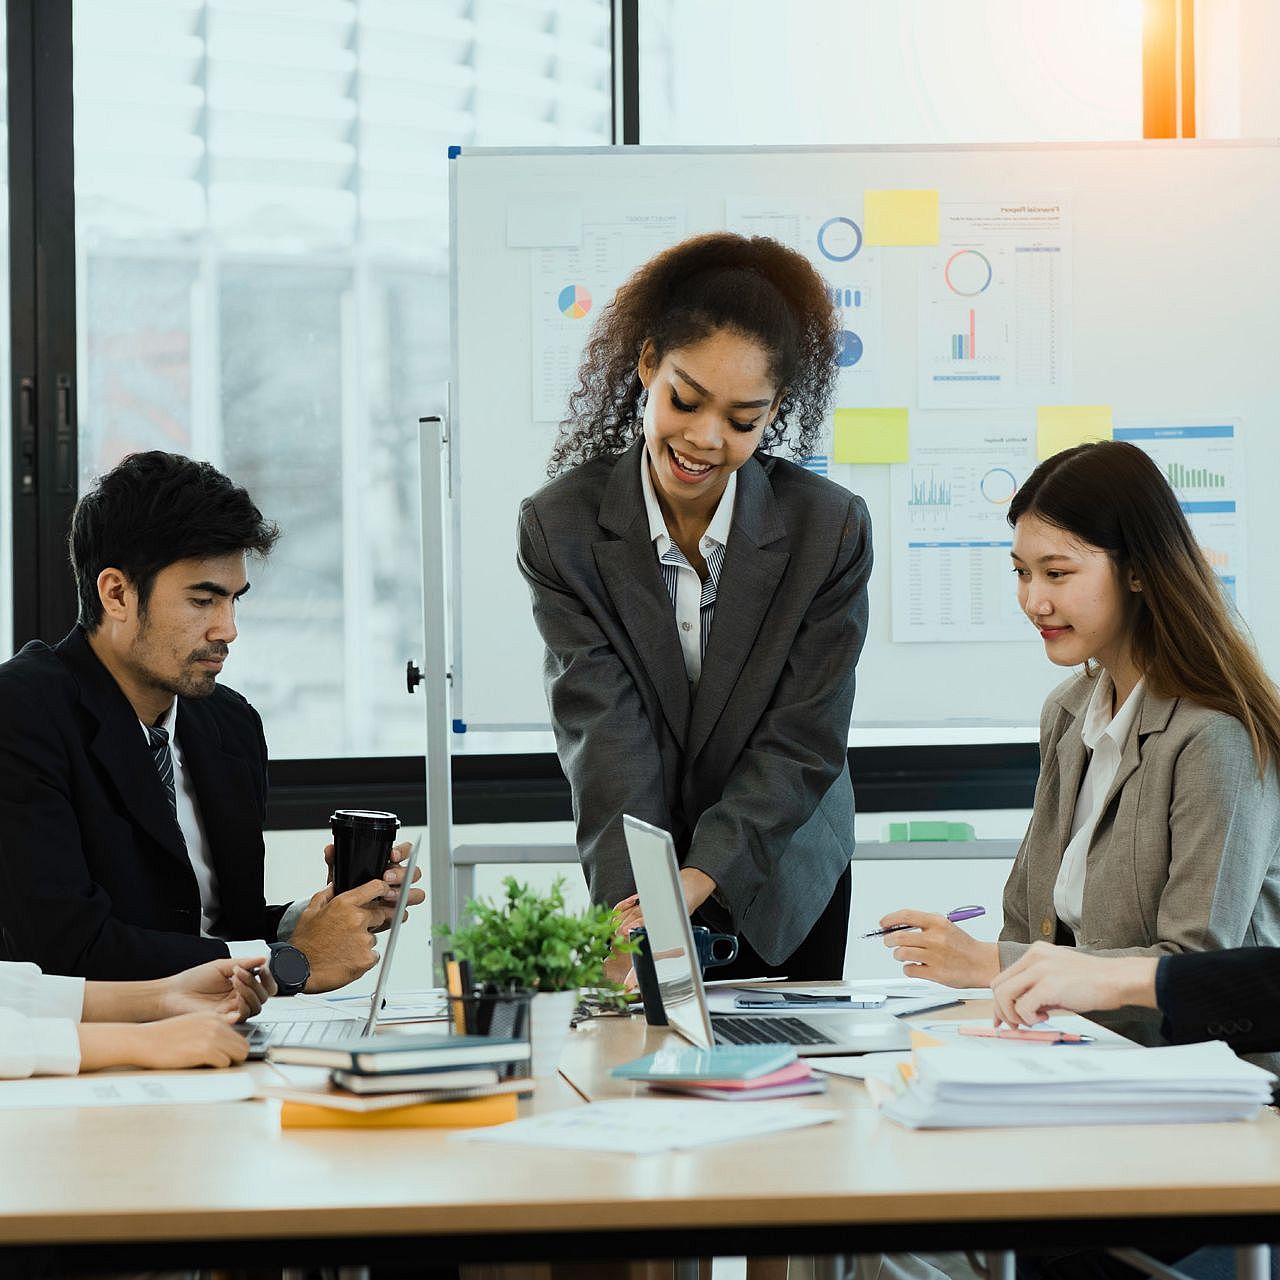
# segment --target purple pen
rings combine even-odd
[[[985,915],[985,908],[975,905],[955,908],[946,914],[946,919],[954,923],[978,917]],[[893,933],[918,927],[906,924],[898,924],[871,931],[863,935],[863,938],[881,937]]]

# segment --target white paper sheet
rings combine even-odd
[[[784,193],[767,201],[726,201],[726,228],[742,235],[766,235],[805,255],[824,280],[841,323],[835,405],[839,407],[875,406],[880,402],[879,374],[886,361],[883,334],[885,298],[880,250],[864,245],[862,233],[863,214],[860,200],[853,205],[824,202],[799,203]]]
[[[1238,608],[1245,608],[1245,528],[1242,505],[1244,475],[1238,423],[1226,421],[1218,424],[1134,426],[1115,427],[1114,438],[1136,444],[1156,462],[1174,490],[1187,520],[1211,567]]]
[[[814,1057],[809,1060],[811,1067],[821,1072],[846,1078],[862,1080],[876,1079],[895,1085],[901,1080],[899,1065],[911,1061],[911,1051],[894,1051],[851,1056]]]
[[[531,274],[531,396],[533,420],[556,423],[565,417],[585,344],[599,310],[611,301],[619,285],[656,252],[684,238],[685,208],[679,203],[637,201],[624,196],[612,203],[597,202],[582,209],[578,247],[551,247],[532,249],[529,255]],[[501,315],[502,299],[495,299],[495,315]]]
[[[265,1024],[322,1021],[362,1021],[367,1018],[371,993],[339,1005],[332,1003],[325,997],[301,995],[286,998],[276,997],[267,1001],[262,1011],[251,1020],[254,1024]]]
[[[891,466],[892,632],[894,642],[943,642],[1035,639],[1034,629],[1020,611],[1011,563],[1012,532],[1006,520],[1010,499],[1035,465],[1034,432],[1026,415],[985,414],[980,421],[937,414],[912,422],[909,463]]]
[[[445,1019],[448,1013],[447,1000],[444,990],[440,988],[426,989],[393,993],[387,996],[378,1018],[379,1025]],[[323,997],[325,1003],[332,1008],[352,1013],[361,1018],[367,1017],[370,995],[330,995]]]
[[[940,241],[919,273],[918,348],[919,402],[922,408],[996,408],[1069,402],[1071,363],[1071,242],[1069,213],[1062,199],[1011,199],[1004,201],[948,202],[940,210]]]
[[[644,1098],[604,1102],[516,1121],[503,1126],[466,1131],[455,1135],[455,1140],[529,1146],[589,1150],[620,1154],[642,1155],[677,1149],[685,1149],[826,1123],[836,1118],[839,1113],[788,1102],[723,1102]]]
[[[125,1073],[108,1072],[69,1077],[0,1081],[0,1110],[61,1107],[107,1107],[149,1105],[183,1105],[241,1100],[254,1096],[254,1076],[250,1071],[228,1070],[174,1073],[155,1072]]]

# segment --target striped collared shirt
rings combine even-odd
[[[707,566],[708,576],[704,583],[669,534],[655,492],[649,466],[648,448],[641,450],[642,486],[650,533],[675,612],[677,629],[689,682],[696,686],[700,678],[703,659],[714,616],[718,582],[733,516],[737,475],[731,473],[715,512],[698,546]]]

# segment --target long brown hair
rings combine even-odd
[[[1270,760],[1280,761],[1280,697],[1250,642],[1237,623],[1168,483],[1149,456],[1131,443],[1108,441],[1081,445],[1057,454],[1040,464],[1014,496],[1007,517],[1012,526],[1028,512],[1107,553],[1125,579],[1131,573],[1143,588],[1134,594],[1135,618],[1130,638],[1131,656],[1154,692],[1162,696],[1184,698],[1235,717],[1248,732],[1261,775]]]
[[[550,476],[600,456],[622,453],[640,432],[642,387],[636,370],[643,346],[650,341],[656,359],[725,329],[758,342],[768,354],[771,378],[783,392],[777,415],[763,435],[759,448],[767,450],[785,442],[797,457],[812,453],[820,437],[837,376],[839,326],[828,288],[806,257],[770,238],[719,232],[693,237],[664,250],[636,271],[601,311],[581,360],[578,383],[547,467]]]

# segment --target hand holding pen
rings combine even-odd
[[[985,915],[985,908],[974,905],[955,908],[947,913],[945,919],[953,923]],[[919,924],[904,922],[890,924],[862,935],[864,939],[883,936],[897,932],[921,928]]]
[[[946,915],[902,909],[884,917],[878,930],[868,936],[880,936],[886,946],[892,947],[894,958],[903,964],[905,976],[928,979],[951,987],[988,987],[1000,969],[998,949],[994,943],[980,942],[962,928],[957,927],[957,921],[971,919],[986,914],[980,906],[959,907]]]

